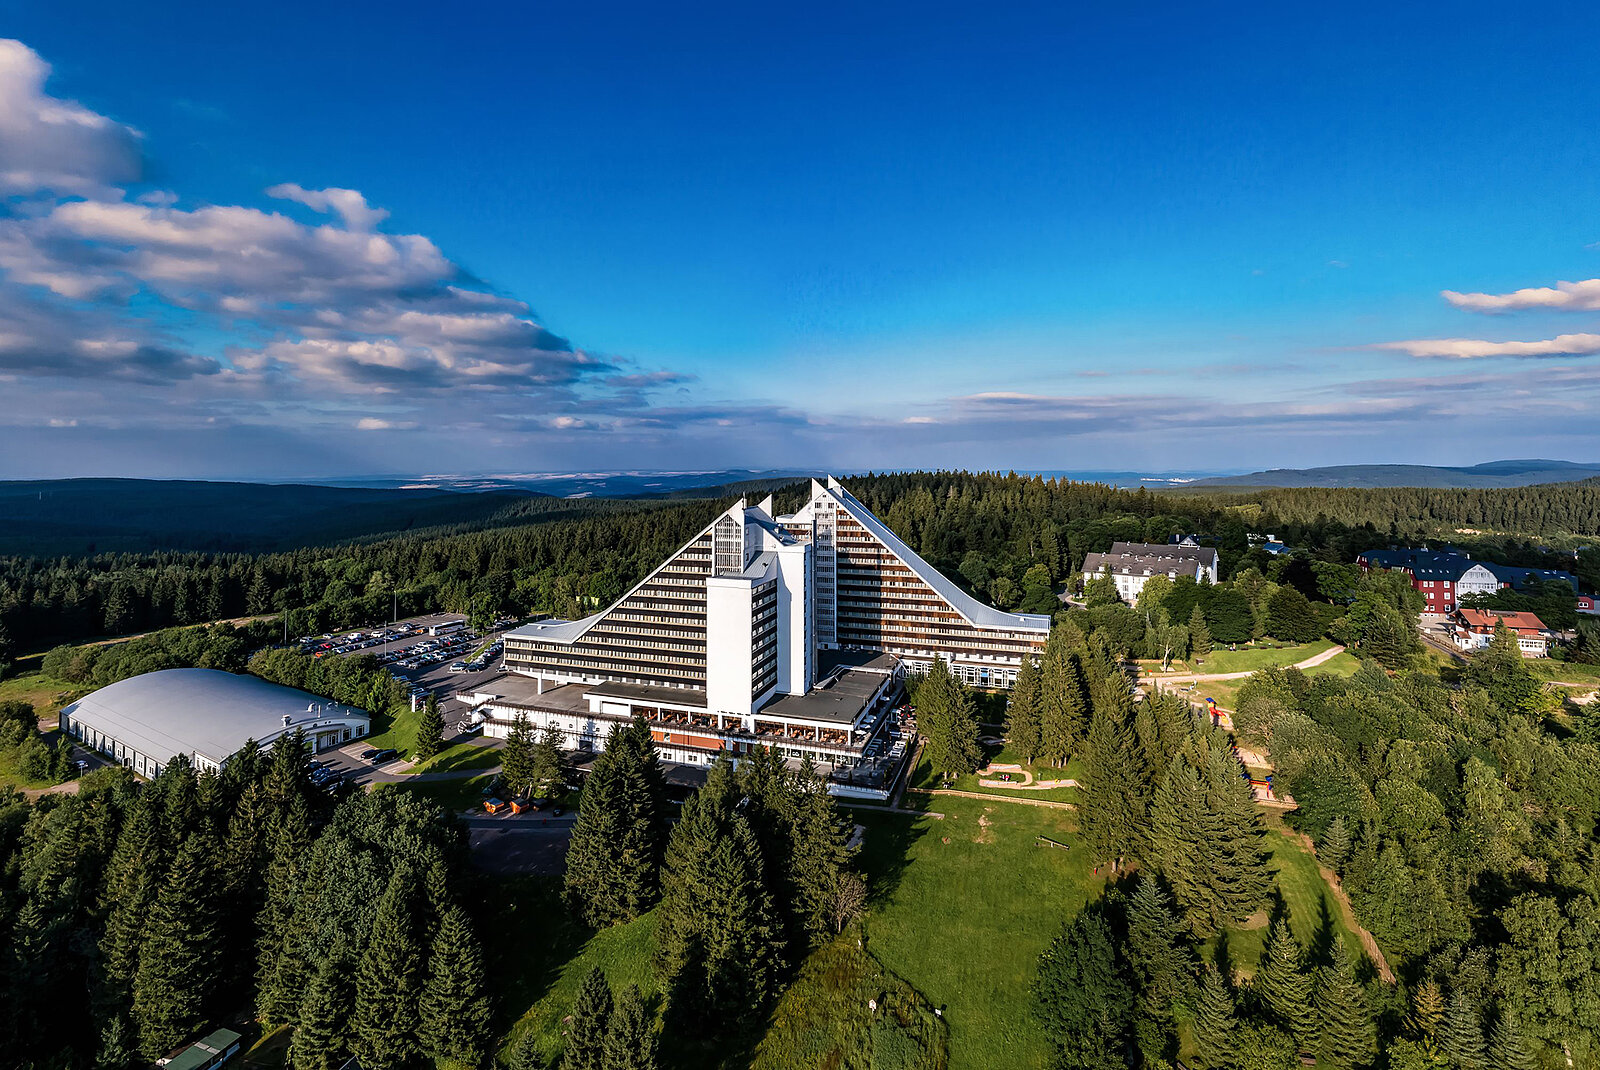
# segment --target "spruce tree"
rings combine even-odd
[[[377,906],[369,942],[360,957],[356,971],[353,1014],[351,1018],[352,1049],[364,1066],[385,1067],[402,1065],[417,1052],[418,1006],[424,950],[418,937],[412,873],[408,867],[396,868]]]
[[[613,729],[604,752],[594,761],[583,791],[567,857],[565,896],[570,909],[588,924],[599,926],[633,919],[651,908],[659,898],[665,821],[664,782],[648,724],[638,717],[628,726]]]
[[[1215,967],[1208,964],[1202,972],[1195,1010],[1193,1029],[1196,1054],[1209,1070],[1218,1070],[1233,1065],[1238,1025],[1233,996],[1227,983]]]
[[[1536,1070],[1538,1061],[1526,1043],[1509,1009],[1502,1009],[1492,1033],[1489,1053],[1492,1065],[1498,1070]]]
[[[309,812],[303,800],[295,795],[280,813],[271,831],[271,856],[267,867],[265,898],[258,920],[256,971],[257,1016],[269,1027],[294,1023],[309,968],[305,960],[304,937],[293,922],[312,841]]]
[[[539,1035],[537,1030],[530,1028],[523,1031],[510,1047],[505,1059],[506,1070],[546,1070],[547,1065],[539,1045]]]
[[[535,745],[535,735],[531,724],[525,714],[517,713],[502,752],[502,766],[500,778],[504,791],[510,796],[524,795],[530,791],[534,775]]]
[[[105,925],[100,945],[104,981],[100,1002],[103,1008],[123,1007],[129,999],[160,878],[165,868],[158,819],[151,794],[142,792],[137,798],[121,832],[109,864],[105,882]]]
[[[1466,992],[1458,989],[1451,994],[1444,1019],[1438,1031],[1439,1046],[1455,1070],[1480,1070],[1487,1065],[1487,1054],[1481,1024],[1476,1006]]]
[[[132,1030],[125,1015],[118,1013],[113,1016],[100,1034],[100,1044],[94,1063],[94,1070],[131,1070],[138,1055]]]
[[[550,726],[540,734],[534,747],[530,791],[541,795],[558,796],[564,791],[566,782],[566,768],[562,750],[563,736],[559,729]]]
[[[424,1052],[439,1061],[454,1061],[471,1065],[482,1061],[489,1025],[489,1004],[486,996],[481,950],[466,913],[460,906],[452,906],[444,914],[434,935],[426,985],[420,999],[420,1035]]]
[[[1319,1037],[1319,1060],[1326,1065],[1344,1070],[1371,1065],[1376,1053],[1376,1030],[1363,987],[1356,979],[1354,958],[1344,940],[1336,938],[1331,949],[1332,961],[1317,970],[1313,1005],[1317,1013]]]
[[[714,765],[705,785],[685,803],[679,823],[674,827],[663,867],[658,935],[669,992],[669,1008],[684,1022],[716,1030],[741,1028],[774,991],[781,964],[782,932],[773,922],[775,910],[764,877],[761,854],[748,819],[735,809],[741,794],[727,760]]]
[[[290,1042],[289,1063],[293,1070],[339,1070],[348,1058],[348,1032],[351,996],[348,977],[350,962],[341,947],[327,956],[306,987],[302,1002],[296,1013],[296,1023]]]
[[[606,1070],[606,1056],[605,1045],[614,1010],[612,992],[605,973],[596,966],[586,977],[579,991],[571,1016],[560,1066],[562,1070]]]
[[[1343,867],[1350,854],[1352,843],[1348,827],[1343,816],[1338,814],[1328,825],[1321,840],[1317,845],[1316,853],[1325,865],[1336,874],[1342,874]]]
[[[1072,1070],[1094,1070],[1127,1065],[1127,1033],[1135,1014],[1135,994],[1118,957],[1115,938],[1100,906],[1092,906],[1079,912],[1042,953],[1033,987],[1033,1011],[1056,1050],[1057,1065]]]
[[[443,746],[443,720],[437,696],[430,693],[424,703],[416,730],[413,757],[417,762],[426,761],[439,753]]]
[[[1079,806],[1080,823],[1091,861],[1095,866],[1110,863],[1118,870],[1133,850],[1142,830],[1144,814],[1138,810],[1139,785],[1130,779],[1135,768],[1128,733],[1109,703],[1103,702],[1096,707],[1084,751],[1084,794]]]
[[[1209,656],[1213,650],[1211,633],[1199,605],[1196,605],[1192,611],[1189,623],[1189,648],[1190,660],[1197,666],[1201,665]]]
[[[1251,982],[1251,991],[1271,1013],[1279,1025],[1292,1035],[1302,1047],[1314,1042],[1317,1025],[1316,1013],[1312,1003],[1313,979],[1305,967],[1302,951],[1285,916],[1281,915],[1272,922],[1257,971]]]
[[[1064,623],[1053,628],[1047,641],[1040,664],[1040,711],[1041,731],[1040,758],[1058,767],[1064,766],[1081,742],[1088,727],[1089,705],[1080,656],[1083,645],[1082,633],[1074,626]]]
[[[1158,879],[1147,871],[1139,874],[1127,911],[1127,958],[1137,980],[1141,1007],[1145,1015],[1167,1021],[1178,1004],[1188,1004],[1193,995],[1196,960],[1185,931]]]
[[[1021,755],[1025,764],[1031,764],[1040,753],[1042,742],[1041,700],[1039,672],[1036,662],[1030,657],[1025,657],[1008,701],[1007,710],[1007,738],[1012,749]]]
[[[1439,985],[1431,979],[1426,979],[1419,984],[1413,994],[1410,1011],[1407,1017],[1407,1029],[1419,1039],[1430,1039],[1436,1036],[1445,1019],[1446,1003]]]
[[[209,1019],[220,978],[216,858],[219,850],[214,838],[202,832],[190,835],[179,847],[171,867],[155,897],[133,985],[133,1015],[138,1028],[140,1049],[148,1058],[154,1059],[184,1040]]]
[[[604,1070],[658,1070],[657,1035],[650,1022],[645,1002],[637,986],[631,984],[617,1002],[604,1041]]]
[[[933,771],[947,777],[975,771],[983,760],[973,700],[968,689],[951,675],[943,658],[936,657],[927,675],[916,688],[918,728],[924,743],[924,754]]]

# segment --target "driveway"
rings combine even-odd
[[[563,872],[575,815],[569,812],[559,817],[536,813],[498,816],[472,815],[458,818],[468,831],[471,859],[478,868],[497,874],[531,873],[555,875]]]

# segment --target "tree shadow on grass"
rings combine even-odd
[[[859,856],[859,863],[869,890],[869,902],[876,904],[882,903],[897,889],[909,864],[912,850],[916,843],[930,831],[930,825],[936,819],[863,807],[843,811],[867,828],[866,837]]]
[[[595,933],[572,918],[561,899],[562,879],[544,876],[482,878],[480,901],[487,914],[479,930],[494,937],[484,941],[486,972],[492,990],[496,993],[494,1031],[501,1036],[531,1007],[547,994],[564,969]]]

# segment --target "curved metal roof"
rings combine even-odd
[[[220,765],[252,738],[263,745],[298,728],[308,732],[321,723],[371,720],[367,712],[252,676],[209,669],[181,668],[156,671],[113,683],[63,708],[62,716],[94,728],[126,746],[163,763],[178,754],[199,754]]]

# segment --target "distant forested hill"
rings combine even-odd
[[[102,552],[146,552],[163,549],[259,552],[332,542],[373,534],[481,521],[536,496],[518,489],[469,494],[432,490],[364,489],[302,485],[127,479],[76,479],[0,482],[0,553],[38,556],[87,555]]]
[[[1600,475],[1600,465],[1541,459],[1495,461],[1468,467],[1443,467],[1401,464],[1347,465],[1299,469],[1277,469],[1234,476],[1203,478],[1186,485],[1191,488],[1231,487],[1268,488],[1288,487],[1297,488],[1504,488],[1578,481]]]

